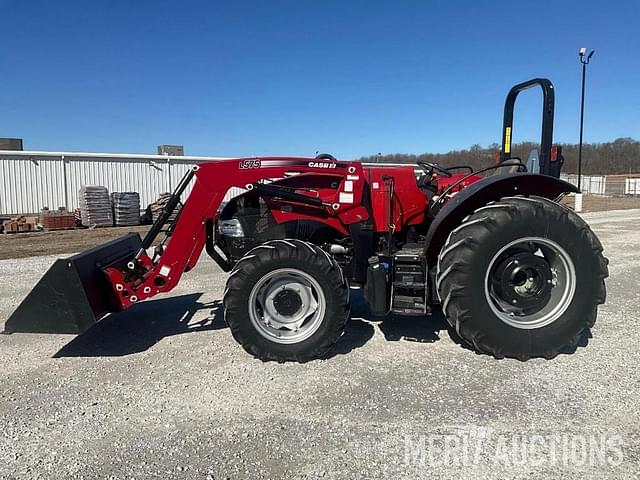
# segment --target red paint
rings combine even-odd
[[[373,167],[367,168],[368,183],[371,189],[371,199],[373,215],[374,230],[379,233],[388,231],[389,225],[393,225],[396,231],[400,231],[409,225],[417,225],[424,221],[428,199],[426,193],[417,186],[414,164],[403,167]],[[391,203],[390,196],[393,185],[393,200]],[[393,209],[390,217],[391,204]]]
[[[139,273],[134,274],[111,267],[104,270],[112,285],[113,291],[122,309],[159,293],[171,291],[178,283],[184,271],[194,267],[205,245],[205,225],[208,219],[214,219],[225,194],[231,187],[247,188],[246,186],[265,179],[278,179],[273,183],[293,188],[297,193],[321,199],[325,205],[318,207],[272,198],[265,199],[278,223],[299,219],[309,219],[325,223],[348,236],[348,225],[368,219],[370,214],[362,201],[365,188],[370,192],[374,228],[376,232],[386,232],[390,225],[397,231],[424,221],[428,202],[427,196],[417,185],[413,165],[398,167],[372,167],[364,169],[360,163],[285,157],[224,160],[200,164],[195,170],[195,182],[170,239],[156,264],[145,254],[139,260]],[[461,175],[448,179],[440,177],[441,186],[449,185]],[[389,203],[391,182],[394,190],[393,202]],[[464,182],[472,183],[476,178]]]

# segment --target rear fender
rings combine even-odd
[[[492,176],[487,177],[465,188],[446,203],[442,209],[438,212],[427,233],[425,248],[425,255],[430,268],[436,264],[439,253],[449,234],[454,228],[462,223],[463,219],[477,209],[492,201],[496,201],[503,197],[517,195],[534,195],[554,199],[564,193],[579,193],[578,189],[574,185],[550,176],[530,173],[512,173]]]

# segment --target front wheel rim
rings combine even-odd
[[[321,325],[325,315],[326,305],[324,291],[318,282],[309,274],[301,270],[290,268],[274,270],[261,277],[251,290],[249,297],[249,316],[252,323],[258,333],[265,338],[276,343],[287,344],[299,343],[307,339],[315,333]]]
[[[519,329],[536,329],[549,325],[559,319],[570,305],[574,297],[577,283],[574,263],[566,251],[557,242],[541,237],[526,237],[509,242],[495,254],[489,263],[484,283],[485,297],[493,313],[506,324]]]

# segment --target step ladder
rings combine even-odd
[[[393,261],[391,307],[392,313],[404,315],[426,315],[427,311],[427,291],[426,260],[424,256],[416,254],[396,254]]]

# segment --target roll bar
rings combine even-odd
[[[506,98],[504,110],[502,148],[500,156],[501,156],[501,162],[511,158],[511,145],[513,133],[513,117],[515,101],[519,93],[537,85],[541,87],[543,95],[541,150],[539,159],[540,167],[540,173],[546,175],[551,175],[551,170],[550,166],[553,135],[554,109],[555,97],[553,84],[548,79],[542,78],[536,78],[531,80],[518,84],[511,88]]]

